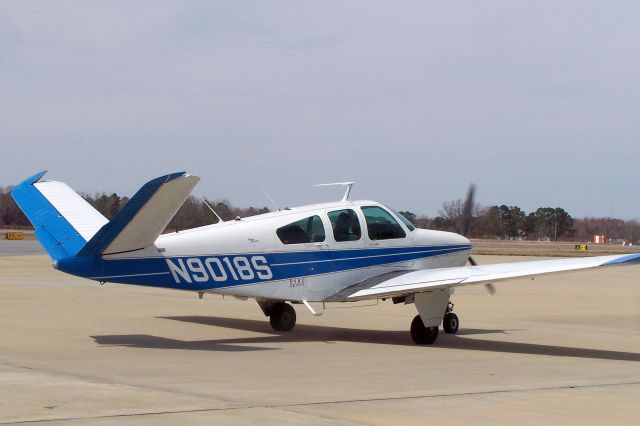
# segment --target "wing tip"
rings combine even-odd
[[[176,172],[167,174],[154,179],[148,182],[147,185],[155,185],[159,184],[162,185],[181,178],[191,178],[197,181],[201,179],[197,176],[189,174],[185,171],[180,172]]]
[[[604,266],[608,266],[624,264],[629,263],[640,262],[640,253],[632,253],[634,254],[625,255],[607,262],[602,265]]]
[[[36,183],[42,179],[47,172],[47,170],[43,170],[26,179],[18,185],[31,185]]]

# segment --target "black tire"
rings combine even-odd
[[[455,334],[458,332],[459,324],[459,319],[455,313],[450,312],[445,315],[443,319],[443,328],[446,334]]]
[[[277,302],[270,308],[270,324],[274,330],[284,332],[290,331],[294,328],[296,321],[296,314],[294,308],[289,304],[282,302]]]
[[[436,340],[438,336],[439,332],[439,327],[425,327],[421,318],[418,314],[413,320],[411,324],[410,333],[413,340],[416,344],[425,345],[429,344],[433,344]]]

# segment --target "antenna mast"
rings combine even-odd
[[[314,185],[315,187],[328,186],[346,186],[346,189],[341,201],[348,201],[348,200],[352,187],[355,183],[356,182],[339,182],[335,183],[331,183],[319,184]]]
[[[280,211],[280,209],[277,204],[274,200],[269,194],[262,186],[261,189],[261,190],[266,197],[271,203],[276,210],[276,211]]]
[[[224,222],[224,221],[210,205],[209,205],[207,201],[203,199],[203,203],[211,210],[214,215],[218,218],[219,222],[220,223]]]

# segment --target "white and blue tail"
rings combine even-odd
[[[110,221],[95,209],[79,195],[64,183],[52,181],[42,181],[45,171],[37,174],[24,181],[13,189],[12,196],[35,228],[36,236],[54,261],[67,257],[109,254],[138,250],[153,244],[188,196],[199,180],[197,176],[190,176],[183,172],[166,175],[153,180],[144,185]]]

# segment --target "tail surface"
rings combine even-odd
[[[92,237],[79,253],[80,256],[115,254],[139,250],[152,245],[163,231],[199,181],[199,177],[189,175],[184,172],[178,172],[159,177],[148,182],[129,200],[115,216]]]
[[[13,189],[11,195],[33,225],[38,239],[53,260],[76,255],[97,232],[109,221],[79,195],[64,183],[52,181],[41,181],[47,171],[43,171],[27,179]]]
[[[12,192],[13,197],[35,228],[37,238],[54,261],[67,257],[105,255],[139,250],[152,245],[184,202],[199,180],[196,176],[188,175],[184,172],[169,174],[152,180],[143,186],[110,221],[103,216],[79,195],[64,183],[51,181],[41,181],[46,171],[32,176],[14,188]]]

